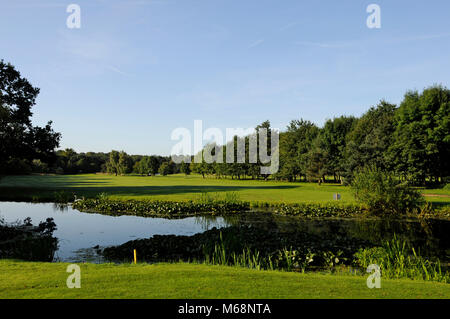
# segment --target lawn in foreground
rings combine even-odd
[[[338,184],[324,184],[320,186],[316,183],[295,183],[272,181],[250,180],[239,180],[208,178],[203,178],[198,175],[185,176],[181,174],[166,176],[117,176],[98,174],[85,174],[83,175],[45,175],[7,176],[0,180],[0,187],[2,200],[14,199],[15,197],[22,196],[22,200],[27,197],[31,199],[34,195],[52,195],[54,191],[63,190],[75,193],[79,196],[93,197],[102,192],[106,193],[114,198],[176,200],[186,200],[198,198],[202,192],[218,193],[231,192],[236,192],[241,200],[249,201],[294,203],[295,202],[332,202],[334,193],[340,193],[342,197],[342,202],[353,202],[354,200],[349,188]],[[449,190],[441,190],[440,197],[426,197],[430,201],[450,204]],[[432,194],[434,190],[427,190],[423,192]]]
[[[366,285],[366,277],[346,275],[303,274],[273,271],[261,271],[242,268],[181,263],[175,264],[144,264],[132,265],[94,264],[79,264],[81,268],[81,289],[69,289],[66,285],[67,276],[66,263],[38,263],[4,260],[0,260],[0,298],[156,298],[161,299],[182,298],[284,298],[288,299],[309,298],[450,298],[450,284],[415,281],[407,279],[397,280],[382,279],[381,289],[369,289]]]

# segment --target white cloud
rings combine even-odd
[[[260,40],[255,41],[251,43],[248,47],[248,49],[253,48],[260,45],[264,42],[264,39],[260,39]]]

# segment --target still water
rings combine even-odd
[[[78,262],[82,261],[97,262],[103,262],[102,257],[97,253],[97,249],[114,245],[119,245],[131,240],[151,237],[156,234],[161,235],[193,235],[210,229],[214,226],[218,228],[235,225],[248,225],[269,231],[276,231],[281,233],[300,232],[314,234],[319,241],[327,245],[337,239],[342,238],[350,240],[363,240],[369,242],[373,245],[380,245],[383,241],[391,239],[395,235],[412,243],[414,247],[419,248],[424,255],[436,256],[445,262],[450,262],[450,220],[428,220],[424,221],[399,219],[339,219],[335,218],[305,219],[262,213],[236,214],[222,217],[216,216],[192,217],[181,219],[150,218],[131,216],[113,216],[97,214],[82,213],[70,207],[60,208],[51,203],[39,204],[11,202],[0,202],[0,218],[9,223],[31,217],[34,225],[51,217],[57,225],[57,229],[53,234],[59,241],[59,248],[55,255],[55,261]]]
[[[57,229],[53,234],[59,241],[59,248],[55,255],[55,260],[77,262],[81,261],[102,262],[101,257],[96,254],[95,246],[103,247],[122,244],[130,240],[150,237],[156,234],[164,235],[168,234],[183,235],[191,235],[208,230],[209,228],[227,226],[222,217],[211,220],[205,220],[199,217],[193,217],[182,219],[147,218],[132,216],[121,216],[115,217],[106,215],[82,213],[69,207],[61,209],[50,203],[41,203],[37,204],[13,202],[0,202],[0,216],[7,223],[23,220],[30,216],[35,226],[50,217],[54,219]]]

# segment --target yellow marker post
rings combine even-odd
[[[134,264],[138,263],[137,262],[136,249],[134,249]]]

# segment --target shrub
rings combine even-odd
[[[32,171],[31,165],[30,165],[29,161],[22,159],[14,158],[7,161],[7,163],[2,167],[0,167],[0,173],[9,174],[7,175],[18,174],[22,174],[26,175],[31,173]]]
[[[22,222],[17,222],[13,224],[7,224],[0,220],[0,258],[13,258],[34,261],[52,261],[55,253],[58,247],[58,239],[53,237],[53,233],[56,229],[56,225],[51,217],[44,222],[40,222],[38,226],[32,226],[31,218],[27,218]]]
[[[421,194],[416,190],[410,187],[405,183],[401,183],[397,178],[390,173],[373,166],[360,169],[355,175],[351,185],[352,190],[357,201],[366,207],[369,212],[376,214],[393,214],[418,213],[421,207],[425,202]]]
[[[38,159],[34,159],[31,164],[32,172],[37,173],[48,173],[49,169],[47,164]]]

